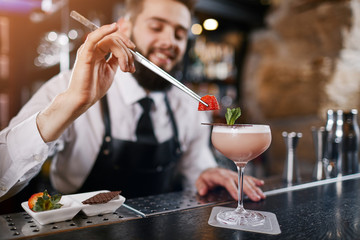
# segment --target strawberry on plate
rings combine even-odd
[[[28,201],[28,205],[30,209],[33,209],[35,205],[38,198],[43,196],[43,192],[38,192],[40,193],[36,193],[31,196]]]
[[[203,104],[204,103],[199,102],[198,111],[204,111],[215,110],[219,110],[220,108],[217,99],[212,95],[206,95],[201,98],[201,100],[208,104],[208,107]]]
[[[30,209],[36,212],[60,208],[63,205],[59,203],[59,202],[61,198],[61,194],[57,194],[51,197],[48,193],[46,189],[44,192],[42,192],[36,193],[31,196],[28,201],[28,205]]]

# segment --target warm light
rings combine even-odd
[[[43,0],[41,3],[41,9],[45,12],[50,12],[52,8],[52,4],[53,6],[52,0]]]
[[[68,36],[71,40],[73,40],[77,38],[78,38],[78,32],[75,30],[73,29],[69,31]]]
[[[53,42],[58,38],[58,34],[56,32],[52,31],[53,32],[49,32],[47,36],[48,41]]]
[[[206,19],[203,24],[204,28],[205,29],[209,31],[212,31],[217,29],[218,27],[218,21],[214,19]]]
[[[60,34],[58,41],[59,44],[65,46],[67,43],[68,45],[69,39],[66,34]]]
[[[202,29],[203,30],[201,25],[197,23],[195,24],[193,24],[191,28],[191,32],[195,35],[200,35],[202,33]]]

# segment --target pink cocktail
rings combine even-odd
[[[245,167],[248,161],[252,160],[261,154],[270,146],[271,140],[271,131],[269,125],[240,125],[210,124],[213,125],[211,140],[214,147],[225,156],[231,160],[236,164],[238,171],[238,191],[239,197],[237,209],[219,212],[217,216],[217,220],[222,223],[234,225],[243,225],[256,226],[264,224],[265,218],[261,213],[245,210],[243,206],[243,176]]]

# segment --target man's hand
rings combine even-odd
[[[89,34],[84,44],[78,50],[68,91],[77,95],[79,99],[79,103],[92,105],[105,95],[112,84],[118,65],[123,72],[135,72],[134,62],[134,58],[128,48],[135,50],[135,45],[128,39],[126,35],[120,32],[116,23],[109,25],[105,25]],[[110,51],[112,54],[110,59],[106,60],[105,57]]]
[[[237,183],[238,185],[238,177],[237,173],[228,169],[222,168],[209,168],[201,173],[199,177],[196,182],[196,186],[198,193],[202,196],[206,195],[209,191],[217,186],[221,186],[227,189],[231,196],[236,200],[238,200]],[[245,194],[253,201],[258,201],[267,198],[259,187],[260,186],[264,185],[264,181],[250,176],[244,176],[244,180],[243,189]]]
[[[135,46],[126,35],[120,31],[116,23],[109,25],[105,25],[90,33],[83,45],[79,48],[73,70],[70,83],[68,89],[64,92],[56,96],[52,103],[37,115],[37,126],[41,136],[45,142],[53,141],[58,138],[67,127],[78,117],[105,95],[113,82],[116,71],[118,67],[125,72],[135,72],[134,59],[128,48],[135,50]],[[104,58],[111,51],[112,55],[108,60]]]

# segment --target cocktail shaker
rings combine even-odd
[[[333,110],[329,109],[327,112],[327,119],[325,129],[322,126],[319,130],[312,129],[315,148],[317,161],[314,170],[313,178],[319,180],[320,178],[320,160],[322,154],[322,161],[324,173],[326,178],[329,178],[341,176],[345,174],[359,173],[359,153],[360,137],[358,121],[358,112],[355,108],[348,112],[343,112],[343,110]]]
[[[317,127],[312,127],[312,133],[315,151],[316,156],[316,160],[315,167],[313,173],[313,179],[317,180],[321,180],[325,178],[330,178],[327,174],[326,168],[328,167],[328,162],[323,162],[326,148],[326,139],[327,135],[326,134],[325,127],[315,128]]]
[[[295,151],[299,140],[302,136],[302,133],[298,133],[292,132],[291,133],[283,132],[282,135],[284,139],[287,149],[287,156],[284,168],[283,176],[283,180],[289,184],[302,181],[301,180],[300,173],[297,160]]]

